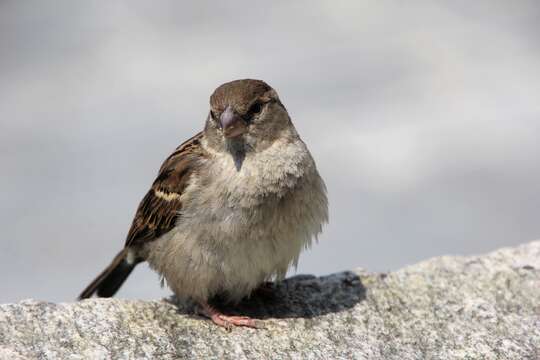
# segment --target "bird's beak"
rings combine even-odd
[[[247,130],[247,126],[245,122],[239,115],[235,113],[230,104],[221,115],[220,120],[221,127],[225,136],[229,138],[236,137],[246,132]]]

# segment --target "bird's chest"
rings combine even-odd
[[[321,222],[326,219],[326,204],[322,187],[313,179],[317,172],[309,153],[300,151],[287,151],[287,147],[280,147],[280,151],[268,151],[255,158],[246,157],[240,165],[230,154],[216,155],[203,164],[197,177],[193,177],[181,198],[182,208],[176,227],[157,242],[149,260],[165,277],[177,293],[186,293],[197,298],[206,298],[210,294],[224,290],[235,300],[239,300],[264,280],[274,276],[282,278],[290,265],[296,263],[301,250],[310,243],[313,236],[320,232]],[[203,290],[207,292],[199,294]]]
[[[243,159],[242,163],[230,156],[223,156],[215,159],[212,168],[214,172],[206,179],[205,190],[206,195],[201,197],[201,199],[207,198],[207,204],[212,203],[216,205],[209,207],[210,216],[225,226],[233,223],[235,228],[240,229],[251,226],[264,221],[268,222],[272,219],[279,203],[284,196],[293,189],[284,183],[285,174],[281,174],[271,162],[266,162],[266,166],[260,161],[255,161],[249,158]]]
[[[270,154],[260,155],[256,158],[247,156],[240,162],[229,154],[216,155],[206,167],[207,171],[200,176],[196,182],[190,185],[195,191],[189,193],[197,195],[183,201],[186,205],[181,217],[183,224],[192,231],[204,231],[202,235],[210,241],[225,242],[230,241],[235,242],[245,238],[271,237],[278,225],[288,221],[290,211],[295,211],[295,192],[299,191],[299,186],[303,174],[296,170],[294,161]]]

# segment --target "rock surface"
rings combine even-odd
[[[533,242],[516,248],[506,248],[480,257],[444,257],[436,258],[387,274],[372,274],[359,270],[318,278],[311,276],[296,276],[275,287],[270,295],[256,295],[229,312],[240,312],[261,318],[265,328],[258,330],[238,328],[228,332],[195,315],[191,306],[170,300],[156,301],[131,301],[115,299],[93,299],[75,303],[52,303],[29,300],[14,304],[0,305],[0,358],[5,359],[146,359],[401,359],[540,359],[540,242]]]

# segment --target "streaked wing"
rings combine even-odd
[[[138,245],[152,241],[172,229],[175,225],[182,207],[180,197],[187,185],[191,175],[196,169],[198,161],[203,155],[200,145],[202,133],[199,133],[182,144],[167,158],[161,167],[158,175],[152,186],[139,205],[126,239],[126,246]]]

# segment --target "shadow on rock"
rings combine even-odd
[[[218,297],[212,300],[212,304],[227,314],[236,315],[244,315],[259,319],[274,318],[310,318],[331,313],[336,313],[351,308],[365,299],[366,290],[358,276],[352,272],[344,272],[324,277],[317,277],[310,275],[298,275],[277,283],[267,283],[260,289],[256,290],[253,294],[236,305],[227,304]],[[179,313],[195,314],[195,307],[191,304],[179,302],[175,297],[171,297],[168,301],[178,306]]]

